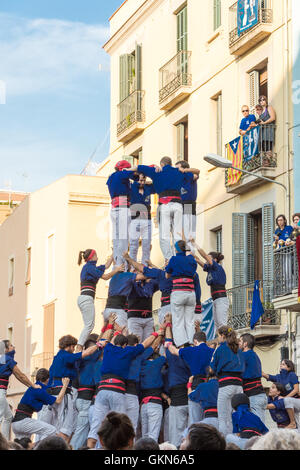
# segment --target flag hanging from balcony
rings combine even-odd
[[[205,332],[208,341],[214,339],[215,335],[215,326],[213,318],[213,301],[211,298],[203,303],[202,304],[202,321],[200,326],[201,330]]]
[[[243,137],[238,137],[232,141],[227,144],[226,147],[227,159],[231,161],[234,167],[238,168],[242,168],[243,158]],[[232,185],[238,183],[241,177],[242,173],[237,170],[232,169],[228,169],[228,178],[227,185]]]
[[[254,329],[255,325],[259,319],[264,313],[264,310],[260,297],[259,280],[256,280],[254,284],[254,289],[253,294],[252,305],[251,318],[250,325],[251,329]]]
[[[299,235],[296,239],[296,247],[298,263],[298,301],[300,304],[300,237]]]
[[[237,7],[237,14],[238,36],[239,36],[245,31],[246,31],[258,23],[259,19],[259,0],[238,0]]]
[[[258,126],[248,131],[243,137],[243,157],[244,161],[248,161],[258,154],[259,150],[260,132],[261,128],[262,127]]]

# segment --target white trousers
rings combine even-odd
[[[29,437],[34,434],[38,435],[38,440],[41,440],[49,436],[56,435],[57,431],[54,426],[45,422],[35,419],[29,418],[29,417],[20,421],[12,422],[12,429],[15,435],[15,437],[19,439],[25,437]]]
[[[9,440],[10,434],[10,428],[13,417],[13,415],[8,403],[6,396],[6,390],[4,389],[0,389],[0,424],[2,424],[1,428],[0,429],[4,437],[8,440]]]
[[[130,213],[129,208],[125,207],[121,207],[117,208],[112,208],[111,212],[113,247],[113,254],[116,265],[121,265],[125,261],[123,257],[123,253],[128,250],[128,240],[130,217]]]
[[[171,295],[171,307],[172,321],[174,342],[177,347],[189,342],[191,344],[193,344],[193,338],[195,331],[194,319],[196,302],[196,297],[194,291],[173,291]]]
[[[144,264],[150,259],[151,244],[152,228],[151,220],[138,218],[131,220],[129,230],[130,257],[136,261],[138,252],[140,237],[142,242],[142,258],[141,263]]]
[[[164,258],[169,260],[173,255],[175,253],[171,243],[171,236],[174,244],[178,241],[182,240],[183,236],[182,231],[182,225],[183,209],[181,204],[172,202],[167,204],[163,204],[159,206],[159,227],[160,247],[163,254]]]

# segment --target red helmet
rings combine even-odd
[[[131,164],[126,160],[122,160],[118,162],[117,163],[115,167],[117,169],[121,171],[122,170],[126,168],[131,168]]]

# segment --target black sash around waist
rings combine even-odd
[[[131,220],[134,220],[138,218],[140,219],[147,220],[151,220],[151,206],[147,205],[144,205],[144,209],[138,210],[134,210],[132,209],[135,205],[142,206],[139,204],[135,204],[130,208],[131,210]]]
[[[197,215],[196,214],[196,201],[182,201],[183,209],[183,214]]]
[[[161,405],[163,404],[161,396],[162,392],[162,389],[160,388],[150,388],[152,389],[141,390],[141,400],[142,404],[152,403]]]
[[[82,281],[81,284],[81,290],[80,295],[85,295],[90,296],[93,298],[95,298],[96,289],[96,285],[97,283],[93,281]]]
[[[78,387],[78,391],[77,398],[79,398],[84,400],[91,401],[95,393],[95,386],[89,385],[81,385]]]
[[[162,292],[161,295],[161,307],[163,307],[167,305],[170,305],[170,293],[168,292]]]
[[[196,305],[195,310],[195,314],[201,314],[202,312],[202,306],[201,302],[197,304]]]
[[[172,292],[177,291],[189,291],[191,292],[195,290],[193,278],[192,278],[185,276],[176,276],[172,278]]]
[[[195,390],[200,383],[203,383],[207,381],[206,376],[201,374],[198,374],[194,376],[192,384],[192,390]]]
[[[126,394],[128,394],[138,396],[137,385],[137,383],[133,380],[127,380],[126,383]]]
[[[240,437],[245,439],[249,439],[253,437],[258,437],[262,435],[260,431],[258,429],[249,427],[245,427],[240,433]]]
[[[216,298],[227,297],[226,289],[225,285],[221,285],[215,284],[210,286],[211,290],[211,295],[213,300],[214,300],[218,299]]]
[[[32,418],[33,411],[34,412],[35,412],[34,408],[33,408],[29,405],[19,403],[15,413],[15,415],[12,421],[13,422],[15,422],[20,421],[26,418]]]
[[[259,378],[251,378],[243,379],[243,390],[244,392],[248,397],[257,395],[263,393],[264,393],[263,387],[262,384],[260,376]]]
[[[152,316],[152,296],[151,298],[141,297],[136,298],[132,297],[128,297],[128,318],[151,318]]]
[[[242,388],[243,384],[243,381],[241,377],[241,373],[239,372],[225,372],[221,374],[223,375],[218,376],[219,389],[220,388],[230,385],[240,385]]]
[[[0,376],[0,389],[2,389],[7,390],[9,382],[9,377],[7,376]]]
[[[125,310],[125,307],[127,299],[126,296],[116,295],[114,296],[109,296],[107,299],[106,308],[112,308]]]
[[[174,190],[166,190],[159,194],[159,205],[164,204],[166,204],[172,202],[180,203],[181,205],[181,196],[180,191]]]
[[[178,385],[177,385],[171,388],[170,389],[171,406],[184,406],[188,405],[188,399],[186,383]]]
[[[204,417],[207,418],[218,418],[218,413],[217,406],[213,407],[213,406],[204,409]]]
[[[126,380],[123,378],[113,374],[104,374],[101,379],[98,386],[98,393],[102,390],[106,390],[115,392],[125,394],[126,390]]]

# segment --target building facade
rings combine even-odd
[[[278,369],[280,358],[288,355],[297,362],[296,349],[298,298],[296,294],[296,267],[284,268],[297,260],[294,252],[273,253],[273,240],[277,214],[285,214],[289,222],[294,211],[299,210],[299,202],[294,202],[293,166],[297,135],[290,130],[294,123],[292,74],[295,36],[292,22],[294,6],[290,0],[258,0],[257,21],[241,33],[238,32],[238,3],[231,0],[126,0],[110,19],[110,38],[103,48],[111,56],[111,136],[110,153],[97,174],[106,176],[113,171],[115,163],[122,158],[145,164],[159,164],[160,159],[167,154],[175,162],[183,159],[201,170],[198,186],[197,241],[206,251],[222,251],[225,257],[223,265],[227,274],[227,285],[230,302],[230,323],[239,333],[249,331],[254,280],[260,280],[261,294],[265,312],[254,331],[265,371],[274,372]],[[210,165],[203,160],[204,154],[215,153],[227,158],[228,143],[238,137],[242,105],[247,105],[253,113],[260,95],[265,95],[276,112],[276,122],[272,124],[273,142],[268,148],[261,144],[257,156],[244,166],[251,174],[242,176],[236,184],[229,184],[228,171]],[[156,228],[153,238],[152,259],[158,264],[163,262]],[[210,296],[204,273],[199,272],[202,290],[202,302]],[[289,274],[293,278],[282,292],[282,277]]]

